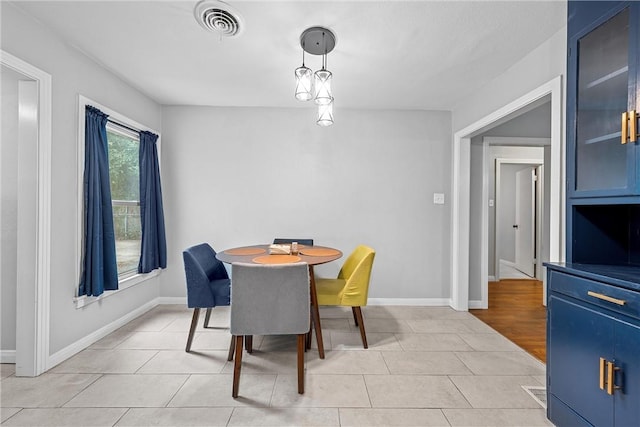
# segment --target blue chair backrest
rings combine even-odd
[[[230,278],[222,262],[215,257],[216,253],[206,242],[198,245],[187,248],[183,253],[184,262],[187,286],[188,307],[215,307],[215,298],[209,283],[215,280]]]

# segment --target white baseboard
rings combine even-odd
[[[186,296],[184,297],[159,297],[155,300],[157,301],[159,305],[172,304],[176,304],[187,305],[187,298]]]
[[[493,276],[488,276],[488,281],[496,281],[496,280],[495,276],[491,275]]]
[[[16,358],[16,351],[14,350],[0,350],[0,363],[15,364]]]
[[[484,305],[482,301],[480,300],[469,300],[468,305],[469,309],[487,309],[488,307]]]
[[[368,298],[368,305],[387,305],[410,306],[451,306],[451,298]]]
[[[157,298],[136,309],[122,317],[82,338],[57,352],[49,356],[47,363],[47,370],[52,368],[98,341],[134,319],[138,317],[158,305],[158,298]]]
[[[515,268],[516,268],[516,266],[515,262],[507,261],[509,260],[500,259],[500,263],[502,263],[507,266],[509,266]]]

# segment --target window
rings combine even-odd
[[[139,134],[114,122],[107,122],[107,129],[110,184],[112,200],[118,274],[120,280],[136,273],[141,253],[141,232],[139,182]]]
[[[79,94],[78,111],[78,160],[77,241],[76,249],[78,288],[75,300],[76,308],[80,308],[97,300],[146,281],[160,274],[160,270],[166,267],[166,243],[160,185],[159,166],[160,137],[156,131]],[[108,158],[102,157],[102,167],[108,167],[108,180],[101,181],[105,174],[95,174],[100,168],[100,160],[95,155],[96,145],[91,146],[91,165],[98,165],[90,170],[92,183],[85,182],[86,154],[88,141],[86,133],[88,125],[93,133],[96,125],[105,126]],[[100,250],[102,231],[115,238],[115,254]],[[108,200],[111,206],[109,223],[104,230],[100,229],[100,208]],[[87,187],[98,189],[100,185],[110,185],[110,199],[100,201],[100,192],[87,192]],[[90,121],[87,112],[91,107],[106,116],[106,125],[93,115]],[[145,222],[141,218],[141,212],[145,212]],[[141,206],[141,198],[147,205]],[[95,245],[88,251],[88,245]],[[91,222],[90,231],[86,228]],[[141,188],[141,178],[144,183]],[[105,274],[95,274],[101,271]]]

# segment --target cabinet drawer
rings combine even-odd
[[[629,316],[640,320],[640,293],[604,283],[584,278],[579,277],[553,270],[550,270],[548,286],[551,292],[557,292],[603,308]]]

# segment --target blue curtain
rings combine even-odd
[[[85,159],[83,184],[84,202],[84,249],[83,270],[78,295],[99,296],[106,290],[118,290],[118,278],[115,245],[115,238],[110,186],[107,136],[106,129],[107,115],[94,107],[86,106],[85,117]]]
[[[166,241],[159,167],[156,142],[159,136],[143,130],[140,134],[140,142],[139,161],[141,226],[142,232],[141,255],[138,267],[138,273],[147,273],[158,268],[166,268]]]

